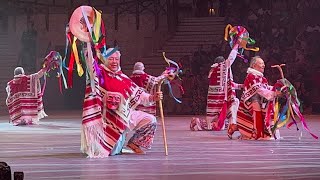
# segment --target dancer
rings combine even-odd
[[[95,78],[96,83],[96,96],[94,91],[92,91],[90,84],[87,85],[83,111],[83,121],[82,125],[83,129],[82,140],[82,151],[90,157],[104,157],[121,153],[121,150],[125,142],[125,135],[126,131],[134,131],[133,135],[129,140],[127,146],[128,147],[138,154],[146,154],[141,148],[150,149],[152,144],[157,124],[155,116],[141,111],[136,111],[135,108],[138,104],[143,104],[145,105],[162,99],[162,92],[158,92],[154,96],[147,93],[140,87],[135,84],[131,79],[121,72],[120,63],[120,51],[114,51],[107,59],[104,63],[98,65],[101,76]],[[114,48],[108,48],[107,53],[113,52]]]
[[[126,141],[126,136],[128,131],[133,131],[133,135],[129,138],[127,147],[131,149],[138,154],[146,154],[141,148],[150,149],[153,141],[157,124],[155,116],[141,111],[134,110],[138,104],[142,104],[146,105],[162,99],[163,95],[161,91],[153,95],[146,93],[144,89],[135,84],[129,77],[122,73],[120,65],[120,60],[121,54],[117,47],[106,49],[106,35],[101,12],[90,6],[81,6],[73,12],[69,22],[69,27],[66,32],[68,39],[67,48],[70,41],[71,49],[68,71],[68,83],[63,83],[72,88],[72,75],[75,64],[79,76],[87,74],[86,82],[87,82],[83,107],[82,131],[81,136],[81,151],[86,154],[89,158],[103,158],[112,155],[120,154]],[[83,42],[78,50],[77,43],[78,39]],[[85,74],[82,65],[86,66],[86,72]]]
[[[231,69],[231,66],[235,59],[237,55],[238,51],[238,45],[235,45],[229,56],[226,61],[223,56],[219,56],[215,59],[215,63],[212,65],[208,76],[209,82],[208,94],[207,98],[206,119],[196,118],[197,117],[192,118],[190,126],[190,130],[223,130],[225,127],[225,122],[222,127],[218,127],[218,118],[221,112],[225,102],[227,102],[227,118],[230,125],[236,124],[236,115],[239,104],[239,100],[236,98],[235,89],[241,89],[242,85],[237,83],[233,82],[233,77]]]
[[[13,125],[25,125],[38,124],[39,120],[47,116],[44,109],[42,98],[45,88],[46,78],[42,89],[40,79],[42,77],[51,70],[53,70],[59,67],[61,63],[62,59],[59,53],[55,51],[51,51],[44,59],[42,69],[36,73],[30,75],[26,75],[22,67],[16,67],[14,71],[14,78],[8,82],[6,88],[7,94],[6,105],[8,106],[11,122],[12,120]],[[58,71],[58,77],[60,74]]]
[[[156,87],[159,82],[163,79],[166,78],[166,74],[165,72],[160,76],[156,77],[148,74],[144,71],[145,68],[143,63],[141,62],[136,62],[131,76],[130,75],[130,79],[140,87],[141,87],[146,90],[144,91],[150,94],[155,94],[156,92]],[[151,103],[146,106],[142,105],[138,105],[136,108],[136,110],[140,110],[148,113],[154,115],[156,115],[156,103]]]
[[[225,119],[229,118],[230,124],[228,128],[228,134],[229,138],[232,128],[236,127],[235,122],[235,118],[238,107],[238,99],[236,99],[234,90],[242,87],[242,85],[239,85],[233,82],[231,67],[236,57],[238,56],[244,59],[242,55],[244,50],[259,51],[259,48],[248,48],[246,44],[255,44],[255,40],[249,37],[249,33],[244,27],[240,26],[236,26],[232,27],[229,23],[225,29],[225,36],[224,38],[227,42],[229,36],[229,44],[232,49],[227,60],[222,59],[224,58],[218,58],[216,63],[213,65],[211,70],[209,74],[209,84],[207,106],[207,113],[206,120],[201,120],[198,118],[193,118],[190,125],[191,130],[204,130],[220,130],[224,129],[225,123]],[[207,126],[202,126],[205,128],[201,128],[201,124]]]
[[[14,71],[14,78],[8,82],[6,87],[7,95],[6,104],[8,108],[11,121],[15,126],[22,125],[27,125],[38,124],[39,120],[47,116],[44,110],[42,98],[43,94],[41,87],[40,81],[39,79],[43,76],[46,71],[46,68],[42,68],[41,70],[34,74],[26,75],[22,67],[16,67]]]
[[[270,130],[270,126],[266,126],[266,114],[269,103],[273,101],[276,97],[281,96],[281,92],[277,90],[273,90],[273,87],[268,84],[268,80],[263,75],[265,67],[264,61],[258,56],[256,56],[251,59],[250,66],[247,71],[247,76],[244,82],[244,91],[241,98],[239,109],[237,116],[237,127],[234,127],[229,133],[231,138],[234,131],[239,130],[242,139],[257,139],[269,140],[271,136]]]

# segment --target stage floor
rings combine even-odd
[[[174,180],[187,179],[221,179],[225,180],[234,179],[309,179],[320,179],[320,145],[319,140],[315,140],[304,130],[302,134],[294,129],[281,128],[281,134],[284,139],[275,141],[261,141],[227,140],[226,131],[218,132],[193,132],[189,130],[190,116],[165,117],[166,123],[169,155],[165,157],[162,136],[161,126],[159,125],[153,147],[144,155],[129,154],[113,156],[102,159],[89,159],[80,153],[80,134],[81,112],[73,111],[71,112],[49,112],[49,117],[41,121],[40,125],[15,127],[8,123],[8,116],[1,116],[0,121],[0,161],[6,161],[11,167],[12,171],[24,171],[26,180],[50,179],[54,180],[81,179],[87,180],[106,179],[143,179],[147,180],[156,179],[170,179]],[[310,128],[316,135],[320,135],[320,115],[307,115],[306,119]]]

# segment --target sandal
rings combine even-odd
[[[238,130],[237,125],[235,124],[230,124],[227,131],[227,136],[228,134],[229,139],[232,139],[232,136],[234,132]]]
[[[190,129],[191,131],[195,131],[196,129],[195,130],[196,123],[196,119],[197,118],[193,117],[190,123]]]
[[[218,123],[215,121],[213,121],[212,124],[212,130],[215,131],[219,131],[218,127]]]
[[[128,143],[127,146],[129,148],[135,153],[138,154],[147,154],[141,149],[140,148],[140,147],[132,143]]]

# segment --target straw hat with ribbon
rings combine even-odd
[[[90,42],[91,40],[91,35],[86,23],[86,19],[84,17],[84,12],[87,17],[87,19],[92,28],[95,18],[95,12],[93,8],[89,6],[80,6],[75,10],[71,16],[69,23],[70,30],[74,36],[78,38],[81,41],[86,42]]]

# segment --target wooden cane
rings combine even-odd
[[[270,67],[275,68],[277,68],[279,71],[282,79],[284,79],[284,76],[283,71],[281,67],[284,66],[285,66],[285,64],[282,64],[278,65],[274,65]],[[292,111],[291,110],[291,115],[293,115]],[[277,132],[276,133],[280,131],[276,130]],[[291,108],[291,106],[288,107]]]
[[[281,67],[284,66],[285,66],[285,64],[281,64],[279,65],[274,65],[270,67],[274,68],[278,68],[278,69],[280,72],[281,78],[284,79],[284,76],[283,71]]]
[[[162,101],[160,98],[159,102],[160,118],[161,116],[162,128],[163,138],[165,151],[165,155],[168,156],[168,147],[167,143],[166,132],[164,120],[164,115]],[[157,88],[157,92],[161,92],[161,86],[163,83],[164,79],[162,79],[159,83]]]

